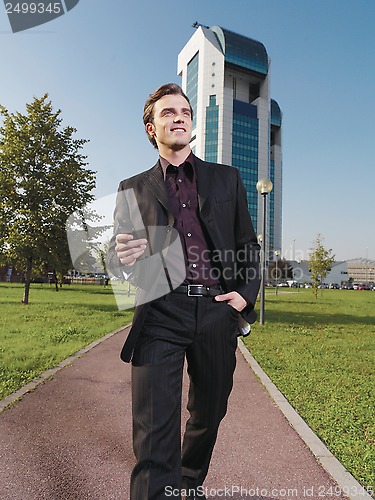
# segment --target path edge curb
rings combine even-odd
[[[276,405],[319,462],[350,500],[365,499],[373,500],[373,497],[368,494],[365,489],[345,468],[337,458],[333,455],[292,406],[256,361],[247,348],[242,339],[238,338],[238,344],[239,350],[255,374],[256,374]]]
[[[16,391],[10,394],[0,401],[0,414],[10,406],[17,402],[19,400],[26,394],[35,390],[38,386],[51,378],[63,368],[73,363],[77,359],[81,357],[86,353],[113,336],[129,327],[132,324],[130,323],[117,329],[94,341],[67,358],[63,360],[57,365],[47,370],[34,380],[30,382]]]

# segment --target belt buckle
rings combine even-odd
[[[192,290],[192,289],[197,288],[203,288],[203,285],[197,284],[191,284],[187,285],[187,295],[191,297],[195,297],[194,296],[198,297],[203,296],[203,293],[194,293]]]

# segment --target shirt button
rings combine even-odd
[[[192,264],[192,267],[195,268],[197,267],[197,264]]]
[[[182,207],[185,208],[186,206],[185,202],[184,204],[183,202]]]
[[[191,233],[190,232],[186,234],[188,235],[186,236],[191,237]]]
[[[181,183],[184,181],[182,179],[178,179],[178,182]]]

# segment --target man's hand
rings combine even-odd
[[[147,239],[142,238],[140,239],[134,239],[134,236],[131,234],[117,234],[116,237],[116,243],[115,250],[120,261],[124,265],[130,266],[134,265],[137,259],[142,256],[147,246]]]
[[[239,312],[240,312],[247,306],[247,302],[246,301],[238,292],[234,291],[228,293],[215,296],[215,300],[220,302],[221,301],[226,301],[228,304]]]

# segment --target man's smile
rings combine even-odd
[[[186,132],[186,129],[182,127],[175,127],[170,130],[173,132],[175,131],[180,132]]]

